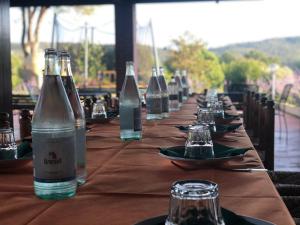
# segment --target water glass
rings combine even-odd
[[[107,114],[106,112],[104,103],[98,100],[97,100],[95,104],[94,102],[92,113],[92,119],[96,119],[107,118]]]
[[[212,110],[207,108],[200,108],[198,109],[197,118],[197,123],[203,125],[209,126],[210,130],[214,132],[216,131],[216,128],[214,118],[214,114]]]
[[[213,143],[211,138],[210,133],[208,126],[202,125],[195,125],[197,126],[193,126],[189,127],[188,133],[188,137],[185,146],[185,151],[184,156],[187,158],[203,159],[212,158],[214,157]]]
[[[217,118],[224,118],[224,114],[223,103],[222,101],[216,101],[216,102],[212,104],[212,109],[214,113],[214,116]]]
[[[164,225],[190,225],[194,224],[213,225],[225,225],[220,208],[219,201],[218,185],[212,182],[203,180],[184,180],[182,181],[177,181],[173,183],[171,189],[169,207],[169,211],[167,219]]]
[[[0,151],[2,156],[6,158],[17,158],[17,146],[15,140],[14,133],[12,128],[0,128]]]

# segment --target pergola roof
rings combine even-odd
[[[25,0],[27,1],[21,0],[11,0],[10,3],[11,6],[20,6],[18,7],[27,6],[47,6],[68,5],[92,5],[99,4],[97,5],[104,4],[116,4],[129,3],[133,4],[138,3],[162,3],[183,2],[205,2],[210,1],[215,2],[219,2],[219,0]],[[236,0],[221,0],[224,1],[238,1]]]

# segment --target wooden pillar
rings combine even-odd
[[[129,1],[121,1],[115,4],[115,42],[116,66],[117,82],[116,87],[116,91],[118,94],[121,90],[125,75],[126,69],[126,61],[134,61],[135,57],[134,58],[135,52],[135,36],[136,22],[135,5]]]
[[[11,58],[10,35],[10,18],[9,14],[10,6],[10,0],[0,0],[0,112],[7,112],[10,114],[11,124],[12,125],[13,118],[12,111],[12,91],[11,68]]]

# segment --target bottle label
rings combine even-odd
[[[133,111],[133,117],[134,127],[134,131],[140,131],[142,130],[141,115],[141,109],[139,106],[138,108],[134,108]]]
[[[188,97],[188,88],[186,87],[184,88],[183,89],[183,96]]]
[[[169,111],[169,101],[168,96],[164,97],[162,99],[162,112],[164,113],[168,113]]]
[[[150,114],[161,114],[162,112],[162,103],[161,98],[147,98],[146,101],[147,109],[147,113]]]
[[[179,91],[179,102],[182,103],[183,101],[183,99],[182,96],[183,98],[182,93],[183,95],[182,91]]]
[[[33,145],[33,152],[34,174],[34,180],[40,182],[63,182],[72,180],[76,178],[75,159],[75,137],[73,134],[72,136],[60,135],[63,137],[59,137],[59,135],[43,134],[36,134],[38,133],[32,135]]]
[[[180,97],[176,94],[170,94],[169,96],[169,100],[173,101],[174,100],[178,100],[179,98]]]

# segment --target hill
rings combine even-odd
[[[263,40],[264,41],[253,42],[239,43],[217,48],[211,48],[210,50],[214,52],[218,55],[222,55],[225,52],[232,52],[238,54],[243,54],[251,50],[257,50],[265,53],[268,55],[278,57],[282,63],[289,66],[294,67],[300,64],[300,37],[288,37],[284,38],[278,38]]]

